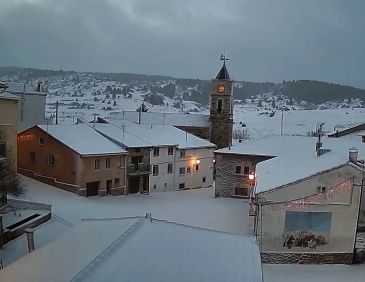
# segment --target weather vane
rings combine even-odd
[[[225,49],[222,55],[221,53],[220,60],[224,61],[224,65],[226,61],[230,60],[231,59],[227,58]]]

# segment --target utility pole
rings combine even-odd
[[[58,99],[56,102],[56,125],[58,125]]]
[[[283,133],[283,114],[284,112],[282,108],[281,111],[281,120],[280,133],[281,137]]]

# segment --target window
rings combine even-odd
[[[202,180],[203,183],[207,182],[206,181],[206,177],[203,177]]]
[[[39,144],[43,145],[44,143],[44,138],[40,137],[39,140]]]
[[[173,155],[173,149],[175,148],[171,147],[168,147],[168,155]]]
[[[249,188],[245,187],[236,187],[235,190],[235,195],[238,196],[248,197],[249,195]]]
[[[110,167],[110,158],[106,158],[106,165],[105,165],[108,170]]]
[[[222,113],[223,109],[223,99],[219,99],[217,105],[217,111],[218,113]]]
[[[248,175],[250,172],[250,167],[246,166],[244,166],[244,175]]]
[[[141,152],[141,148],[135,148],[134,151],[136,153],[140,153]]]
[[[35,163],[35,152],[30,152],[29,158],[29,162],[31,163]]]
[[[186,167],[186,173],[189,174],[191,173],[191,167],[189,166],[190,167]]]
[[[48,155],[47,158],[47,162],[48,166],[54,166],[55,164],[55,159],[53,155]]]
[[[100,168],[100,160],[96,159],[98,160],[95,160],[94,164],[95,170],[99,170]]]
[[[120,178],[115,178],[114,182],[116,187],[118,187],[120,184]]]
[[[185,183],[180,183],[179,185],[179,189],[184,189],[185,187]]]
[[[180,158],[185,158],[185,150],[181,150],[180,153]]]
[[[235,171],[236,174],[241,174],[241,168],[242,170],[241,166],[236,166]]]
[[[167,183],[164,183],[164,187],[166,188],[167,187]]]
[[[326,186],[317,186],[317,189],[318,193],[321,193],[326,191]]]
[[[159,148],[154,148],[153,151],[153,156],[157,157],[158,155],[159,157]]]
[[[5,142],[1,142],[0,145],[0,156],[6,156],[6,144]]]
[[[196,164],[195,166],[195,170],[198,171],[199,171],[199,164]]]
[[[153,187],[155,190],[157,188],[156,184],[154,184]]]
[[[173,165],[174,164],[170,163],[168,165],[167,173],[170,174],[173,172]]]
[[[182,175],[186,174],[185,173],[185,167],[181,167],[179,170],[179,174]]]
[[[159,173],[159,166],[157,165],[153,165],[153,176],[157,176]]]

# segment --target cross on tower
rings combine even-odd
[[[221,53],[220,60],[224,61],[224,65],[226,61],[230,60],[228,57],[227,59],[226,52],[225,50],[222,55]]]

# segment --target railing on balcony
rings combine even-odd
[[[127,174],[138,175],[143,174],[147,174],[151,173],[151,166],[149,164],[145,164],[141,163],[139,164],[132,164],[127,166]]]

